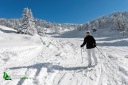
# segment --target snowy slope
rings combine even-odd
[[[95,37],[97,41],[98,48],[102,51],[105,56],[105,57],[101,55],[99,51],[96,48],[96,55],[98,59],[98,65],[90,68],[87,67],[87,57],[86,50],[84,49],[81,57],[81,50],[80,46],[83,42],[84,32],[78,32],[74,31],[66,32],[61,35],[57,37],[57,36],[52,35],[45,37],[40,37],[36,35],[32,37],[27,35],[16,34],[15,31],[10,28],[0,26],[1,30],[14,31],[10,33],[0,31],[0,63],[1,61],[0,68],[0,85],[128,85],[128,64],[127,66],[128,60],[128,39],[127,37],[123,38],[122,35],[117,37],[116,36],[112,36],[112,37],[106,35],[101,37],[97,36],[97,34],[93,34]],[[4,71],[8,73],[9,77],[10,75],[12,79],[11,81],[5,81],[3,78],[3,73]],[[20,79],[20,77],[24,77],[25,76],[29,77],[25,80]],[[82,60],[83,58],[83,62],[82,64]],[[67,35],[70,34],[69,36]]]

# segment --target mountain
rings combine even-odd
[[[111,14],[107,16],[103,16],[89,22],[85,23],[81,26],[78,27],[78,30],[90,30],[94,32],[98,31],[100,29],[104,29],[105,28],[109,30],[110,32],[113,31],[124,32],[122,31],[128,32],[128,12],[126,11],[124,12],[116,12]]]
[[[68,29],[78,29],[76,28],[80,25],[78,24],[61,24],[48,22],[44,20],[40,19],[35,19],[37,18],[34,19],[36,26],[39,26],[43,28],[56,28],[54,27],[58,28],[56,27],[63,29],[61,30]],[[1,25],[13,28],[17,30],[19,28],[20,28],[22,20],[22,18],[18,19],[10,19],[0,18],[0,25]]]
[[[101,31],[103,28],[104,32],[106,29],[108,32],[117,31],[119,34],[119,32],[123,34],[123,35],[128,34],[127,31],[128,33],[128,12],[126,11],[124,12],[116,12],[111,14],[107,16],[102,16],[96,19],[89,22],[87,22],[83,24],[61,24],[49,22],[46,21],[41,19],[34,18],[34,20],[38,33],[38,34],[43,35],[44,35],[44,31],[48,30],[52,32],[53,33],[60,33],[64,31],[65,30],[75,30],[73,29],[77,30],[76,29],[80,31],[89,30],[93,32]],[[22,18],[18,19],[8,19],[0,18],[0,25],[2,25],[13,28],[17,30],[20,28],[21,28],[22,24]]]

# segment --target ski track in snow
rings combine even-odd
[[[98,50],[96,48],[96,55],[99,61],[97,66],[92,67],[88,68],[87,65],[87,57],[86,50],[84,50],[83,54],[84,60],[82,64],[81,50],[80,45],[82,43],[81,39],[73,39],[63,38],[65,39],[60,38],[46,37],[42,37],[40,41],[41,41],[41,45],[30,46],[26,46],[18,48],[19,47],[9,48],[4,48],[0,50],[0,62],[2,62],[0,70],[1,70],[0,75],[0,85],[128,85],[128,69],[127,62],[128,60],[126,56],[128,55],[128,48],[126,47],[115,47],[98,46],[98,47],[103,53],[106,57],[102,56]],[[13,80],[11,81],[4,81],[3,76],[3,72],[5,71],[7,72],[9,76],[11,76]],[[24,80],[20,79],[20,76],[27,76],[29,79]],[[14,78],[16,77],[16,74],[18,78]]]

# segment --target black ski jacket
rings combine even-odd
[[[90,36],[86,36],[84,39],[84,41],[82,45],[80,46],[83,47],[86,43],[86,48],[89,49],[97,47],[96,46],[96,42],[94,38],[92,37],[94,36],[88,35]]]

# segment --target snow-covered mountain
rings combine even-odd
[[[103,29],[104,30],[108,30],[109,32],[116,31],[119,33],[120,32],[127,34],[128,34],[127,31],[128,33],[128,13],[127,11],[125,12],[116,12],[111,14],[107,16],[103,16],[96,19],[92,21],[88,22],[84,24],[61,24],[48,22],[44,20],[34,18],[34,23],[35,21],[36,28],[38,28],[38,30],[39,34],[43,32],[44,30],[47,31],[45,30],[50,30],[51,32],[60,33],[60,32],[68,29],[71,30],[76,29],[80,31],[81,29],[81,31],[85,30],[89,30],[93,32],[99,31]],[[17,30],[20,28],[21,28],[21,26],[22,18],[18,19],[8,19],[0,18],[0,25],[2,25],[13,28]]]
[[[96,19],[92,21],[86,23],[81,26],[78,27],[78,30],[90,30],[94,32],[95,32],[101,29],[108,29],[110,33],[112,31],[124,32],[128,32],[128,12],[127,11],[125,12],[116,12],[111,14],[107,16],[103,16]]]
[[[40,26],[38,27],[42,27],[43,30],[43,28],[52,29],[56,29],[54,28],[59,29],[61,28],[61,30],[68,29],[77,29],[77,27],[81,25],[77,24],[60,24],[48,22],[44,20],[40,19],[36,19],[36,17],[34,20],[37,27]],[[22,18],[20,19],[8,19],[0,18],[0,25],[1,25],[13,28],[17,30],[17,29],[21,27]]]

